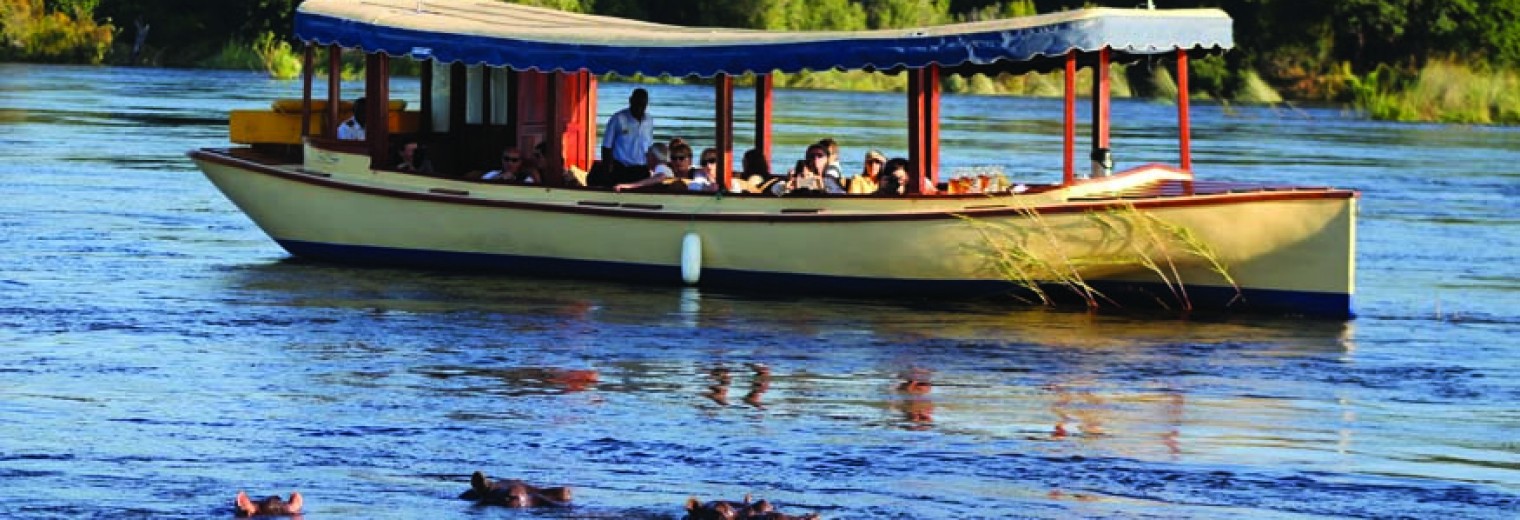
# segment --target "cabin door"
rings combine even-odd
[[[516,73],[516,146],[528,154],[534,147],[553,132],[549,127],[550,76],[555,73],[559,76],[558,109],[559,129],[565,167],[574,166],[588,171],[595,156],[596,122],[595,77],[587,72],[550,73],[523,71]]]

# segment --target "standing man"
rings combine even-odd
[[[355,99],[352,105],[352,116],[340,124],[337,128],[337,138],[341,140],[365,140],[366,136],[364,127],[366,119],[366,100],[363,96]]]
[[[647,113],[648,93],[644,88],[636,88],[630,96],[628,108],[616,112],[607,122],[601,153],[601,159],[604,166],[603,170],[608,176],[603,185],[614,185],[638,181],[649,177],[650,170],[646,163],[646,153],[653,144],[653,118]]]

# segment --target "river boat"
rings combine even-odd
[[[1221,10],[1084,9],[1036,16],[907,29],[848,32],[783,32],[675,26],[550,10],[487,0],[307,0],[296,12],[295,34],[306,47],[302,99],[276,101],[270,109],[232,111],[230,133],[235,146],[192,150],[189,156],[225,195],[292,256],[329,261],[696,285],[706,289],[910,298],[967,298],[1004,295],[1035,302],[1203,311],[1251,311],[1336,318],[1352,316],[1358,192],[1343,189],[1200,180],[1194,177],[1187,82],[1189,61],[1233,47],[1232,20]],[[755,145],[771,162],[772,73],[834,69],[906,74],[909,177],[904,195],[888,196],[756,193],[733,166],[735,80],[754,83]],[[580,173],[597,167],[596,82],[607,73],[699,77],[714,85],[715,146],[719,193],[629,192],[581,186],[579,175],[545,175],[540,185],[493,184],[461,177],[461,171],[491,167],[504,146],[545,147],[544,171]],[[940,80],[950,75],[1064,71],[1064,159],[1060,182],[1017,183],[997,175],[969,180],[940,170]],[[1110,146],[1112,64],[1142,61],[1176,69],[1178,163],[1113,167]],[[342,52],[363,53],[368,122],[365,141],[338,141],[334,127],[348,115],[340,83]],[[389,100],[391,59],[420,60],[420,108]],[[405,141],[429,143],[439,175],[397,171],[395,149]],[[1077,75],[1089,69],[1092,122],[1082,166],[1077,159]],[[313,95],[316,49],[328,48],[326,96]]]

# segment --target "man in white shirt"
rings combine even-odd
[[[352,109],[353,113],[351,117],[340,124],[337,129],[337,138],[341,140],[366,140],[364,124],[366,119],[366,101],[364,97],[359,97],[353,102]]]
[[[611,184],[617,184],[637,181],[647,177],[650,171],[645,158],[646,153],[654,143],[653,134],[654,123],[652,116],[647,113],[648,93],[644,88],[637,88],[630,94],[629,107],[615,113],[607,122],[602,148],[601,160],[610,176]]]

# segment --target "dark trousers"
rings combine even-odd
[[[646,165],[624,165],[614,162],[602,162],[587,175],[587,186],[611,187],[619,184],[639,181],[649,177],[650,173]]]

